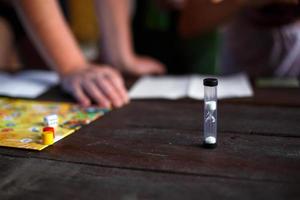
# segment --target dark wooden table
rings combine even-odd
[[[255,98],[219,101],[218,124],[219,145],[216,149],[210,150],[201,147],[203,102],[184,99],[176,101],[154,100],[133,101],[128,105],[121,109],[113,111],[102,118],[83,128],[74,134],[41,152],[4,148],[0,148],[0,199],[143,199],[282,199],[300,199],[300,89],[255,89]],[[38,99],[45,100],[67,101],[71,100],[55,88]]]

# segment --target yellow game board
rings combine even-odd
[[[59,120],[59,124],[56,130],[54,143],[62,139],[71,134],[82,126],[89,123],[105,114],[109,110],[96,107],[90,107],[85,109],[81,108],[77,105],[69,103],[48,102],[17,99],[4,98],[0,98],[0,146],[19,148],[37,150],[42,150],[50,145],[43,145],[41,140],[42,130],[44,126],[43,119],[46,115],[54,114],[58,115]]]

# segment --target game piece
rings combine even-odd
[[[53,133],[53,137],[55,138],[55,129],[52,127],[44,127],[43,130],[43,132],[49,131]]]
[[[44,145],[50,145],[54,143],[54,141],[53,132],[49,131],[45,131],[44,133],[43,131],[42,137],[42,141]]]
[[[203,82],[204,86],[204,139],[203,146],[207,148],[215,148],[217,144],[217,90],[218,80],[214,78],[207,78],[206,80],[205,78]]]
[[[46,116],[45,115],[44,120],[45,126],[53,127],[55,128],[58,124],[58,116],[54,114]]]

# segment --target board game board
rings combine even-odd
[[[42,131],[44,126],[43,121],[44,117],[50,114],[54,114],[58,115],[59,122],[55,132],[55,136],[54,143],[62,139],[71,134],[76,130],[77,130],[84,125],[89,123],[105,114],[109,110],[96,107],[82,108],[77,105],[69,103],[48,102],[27,100],[18,99],[2,98],[0,96],[0,146],[19,148],[37,150],[42,150],[48,146],[43,144],[41,139]]]

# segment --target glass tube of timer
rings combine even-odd
[[[204,129],[204,147],[211,148],[212,148],[216,147],[217,143],[217,90],[218,80],[214,78],[206,78],[208,79],[204,79]]]

